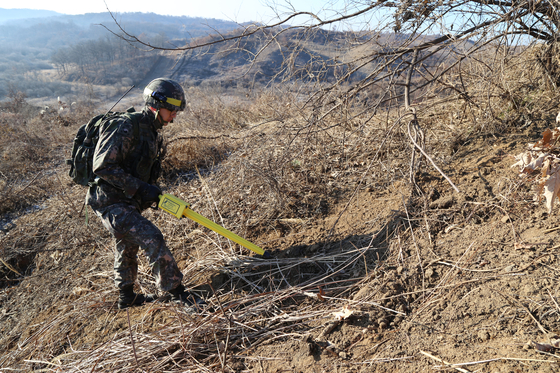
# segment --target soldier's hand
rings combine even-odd
[[[155,185],[152,185],[144,182],[136,192],[141,199],[143,204],[148,203],[159,203],[159,197],[162,193],[161,189]]]

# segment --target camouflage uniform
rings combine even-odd
[[[163,140],[158,131],[162,126],[149,109],[145,109],[140,113],[133,113],[134,117],[138,119],[138,128],[129,118],[123,117],[103,123],[100,128],[100,134],[93,161],[93,168],[97,183],[88,189],[87,202],[101,219],[104,225],[114,237],[116,242],[114,269],[116,286],[120,289],[133,284],[137,276],[137,253],[140,246],[148,258],[153,274],[160,289],[167,292],[181,284],[183,276],[165,242],[161,231],[152,223],[141,215],[141,211],[149,207],[149,205],[142,205],[142,201],[134,194],[143,183],[154,184],[159,176],[161,159],[164,154]],[[135,134],[139,135],[139,139],[135,139]]]

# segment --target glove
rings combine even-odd
[[[157,203],[159,202],[159,197],[162,193],[161,189],[153,184],[143,183],[138,189],[136,193],[140,198],[142,202],[142,205]]]

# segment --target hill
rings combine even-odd
[[[342,74],[329,62],[362,57],[378,45],[373,42],[346,49],[343,33],[320,31],[302,40],[294,28],[269,49],[262,33],[238,43],[207,46],[203,53],[162,52],[138,67],[136,76],[108,85],[79,81],[89,73],[112,71],[114,64],[66,66],[66,83],[89,88],[73,93],[79,105],[41,109],[21,92],[12,92],[0,110],[0,365],[4,370],[74,372],[280,372],[420,372],[445,369],[466,372],[552,372],[558,370],[559,259],[560,218],[556,207],[551,213],[535,194],[536,181],[558,166],[554,155],[539,173],[520,179],[519,170],[511,167],[529,144],[542,140],[557,153],[556,141],[546,129],[554,126],[559,107],[557,89],[534,68],[534,51],[519,53],[493,71],[488,68],[502,49],[483,49],[469,62],[457,57],[465,67],[459,75],[443,82],[455,95],[442,90],[426,90],[416,97],[414,121],[403,115],[398,76],[393,103],[375,105],[388,85],[373,85],[343,107],[332,91],[348,92],[348,81],[329,87]],[[124,311],[116,307],[117,292],[113,282],[113,240],[84,203],[85,189],[69,180],[66,163],[76,129],[131,82],[139,87],[116,107],[117,111],[138,102],[142,84],[161,74],[183,81],[189,105],[164,131],[167,148],[160,185],[164,191],[191,203],[192,209],[272,253],[271,260],[257,256],[188,219],[180,219],[152,208],[144,213],[161,229],[190,289],[206,299],[211,307],[196,314],[163,300]],[[145,256],[139,257],[138,291],[160,294]],[[427,77],[439,67],[436,55],[421,61]],[[323,106],[309,105],[319,93],[335,98]],[[474,88],[468,97],[454,90],[458,85]],[[389,66],[399,68],[408,61],[396,57]],[[377,35],[389,40],[402,35]]]
[[[189,220],[180,220],[157,210],[146,213],[162,230],[179,263],[187,284],[207,299],[214,309],[195,315],[163,302],[121,311],[115,307],[116,291],[112,282],[112,241],[94,216],[83,207],[84,189],[69,182],[63,162],[80,119],[77,115],[67,127],[59,125],[55,117],[30,118],[16,126],[10,113],[2,112],[2,208],[13,213],[4,216],[1,236],[0,365],[8,369],[74,371],[225,371],[232,372],[292,370],[302,372],[396,372],[429,371],[440,365],[454,364],[463,371],[552,372],[558,367],[555,349],[560,286],[556,280],[560,266],[556,248],[560,218],[534,202],[530,186],[520,181],[512,166],[515,156],[541,137],[543,130],[554,124],[555,112],[535,110],[531,124],[490,134],[471,130],[476,121],[453,105],[420,114],[421,123],[435,133],[429,140],[429,149],[461,192],[457,193],[435,169],[426,166],[417,182],[423,193],[413,194],[406,178],[387,169],[405,170],[410,156],[405,138],[395,138],[380,158],[378,149],[392,129],[379,119],[297,135],[308,126],[290,92],[242,95],[228,100],[205,89],[190,89],[191,108],[165,131],[169,139],[163,190],[193,203],[192,208],[273,253],[273,258],[267,261],[227,242]],[[145,292],[157,291],[146,262],[142,257],[138,287]],[[552,96],[542,95],[537,101],[545,107],[552,104]],[[51,130],[36,137],[38,126]]]
[[[301,163],[280,185],[291,198],[281,210],[275,210],[276,198],[261,167],[269,162],[265,155],[281,149],[280,124],[254,126],[231,137],[259,138],[258,145],[227,143],[236,150],[213,172],[202,178],[167,179],[165,190],[194,203],[193,209],[208,216],[219,213],[221,223],[275,254],[272,260],[263,260],[227,244],[190,221],[179,221],[161,211],[148,214],[162,228],[191,287],[205,295],[215,310],[194,316],[172,306],[158,303],[121,312],[115,308],[116,293],[111,280],[111,241],[94,217],[84,226],[83,189],[68,182],[59,150],[49,173],[45,168],[24,193],[30,197],[51,184],[55,192],[36,209],[4,226],[2,238],[1,345],[0,363],[7,368],[30,370],[55,368],[60,371],[91,370],[126,372],[138,369],[172,371],[222,369],[233,372],[289,369],[302,372],[395,372],[428,371],[442,361],[467,364],[468,370],[544,372],[555,370],[556,357],[539,355],[535,344],[550,344],[556,327],[559,287],[557,283],[558,259],[554,249],[560,222],[557,214],[548,215],[543,207],[530,204],[530,191],[518,184],[511,157],[535,139],[552,118],[543,116],[543,120],[525,130],[488,138],[473,136],[454,152],[439,145],[439,152],[449,151],[445,170],[462,191],[457,195],[439,174],[426,170],[420,183],[429,193],[419,199],[410,199],[407,185],[399,180],[382,188],[379,179],[370,179],[367,162],[376,150],[358,137],[346,144],[360,152],[345,154],[353,160],[348,165],[337,164],[332,153],[326,160],[330,165]],[[179,165],[191,149],[191,161],[208,162],[219,144],[191,134],[199,130],[180,120],[170,133],[178,138],[190,133],[190,140],[176,140],[170,151],[170,165]],[[154,291],[154,283],[143,260],[139,286],[146,291]],[[254,174],[241,164],[258,164]],[[358,189],[358,180],[366,176],[366,184]],[[306,179],[288,181],[304,173]]]
[[[58,46],[75,43],[84,40],[96,39],[103,36],[108,36],[106,29],[118,32],[115,19],[128,31],[138,35],[142,34],[148,36],[160,34],[165,34],[171,39],[179,39],[188,40],[217,32],[225,32],[241,26],[233,22],[208,18],[180,16],[165,16],[152,13],[131,12],[110,14],[106,12],[102,13],[88,13],[80,15],[68,15],[47,11],[0,9],[1,14],[5,14],[3,24],[0,24],[0,40],[8,46],[37,47],[43,46],[42,40],[49,39]],[[65,34],[61,34],[60,25],[75,27]],[[41,30],[42,34],[37,34],[37,30]],[[81,31],[75,33],[76,29]]]
[[[77,90],[83,92],[89,88],[85,85],[77,86],[73,83],[77,80],[93,82],[97,79],[65,77],[58,73],[53,63],[53,55],[74,51],[79,55],[80,61],[96,63],[95,56],[100,55],[93,50],[93,57],[86,56],[82,50],[92,50],[92,45],[111,44],[110,48],[103,47],[105,53],[117,48],[137,53],[128,53],[130,59],[152,59],[147,54],[129,45],[116,46],[117,40],[110,31],[119,33],[118,27],[109,13],[93,13],[81,15],[65,15],[35,12],[4,10],[10,20],[0,23],[0,42],[3,47],[3,52],[0,56],[0,100],[5,100],[10,90],[22,91],[30,98],[43,98],[44,104],[49,104],[59,96],[66,96]],[[186,44],[196,38],[203,37],[218,32],[228,32],[241,26],[236,23],[222,20],[185,17],[162,16],[151,13],[116,13],[115,17],[123,28],[161,46],[167,47]],[[114,74],[107,76],[106,80],[114,79],[114,75],[126,76],[117,65],[113,70]],[[145,74],[147,70],[137,66],[139,75]],[[134,65],[123,68],[134,73]],[[123,66],[129,61],[120,61]],[[99,72],[100,77],[106,72]]]
[[[28,20],[34,18],[42,18],[61,15],[62,14],[52,11],[45,10],[23,9],[8,9],[0,8],[0,25],[9,21],[22,20]]]

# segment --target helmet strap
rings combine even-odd
[[[155,114],[155,121],[163,125],[164,123],[159,114],[160,112],[160,111],[158,108]]]
[[[167,122],[163,121],[163,120],[159,114],[160,112],[160,108],[156,109],[152,107],[150,107],[150,108],[155,115],[155,117],[154,121],[158,123],[162,126],[164,126],[171,122]]]

